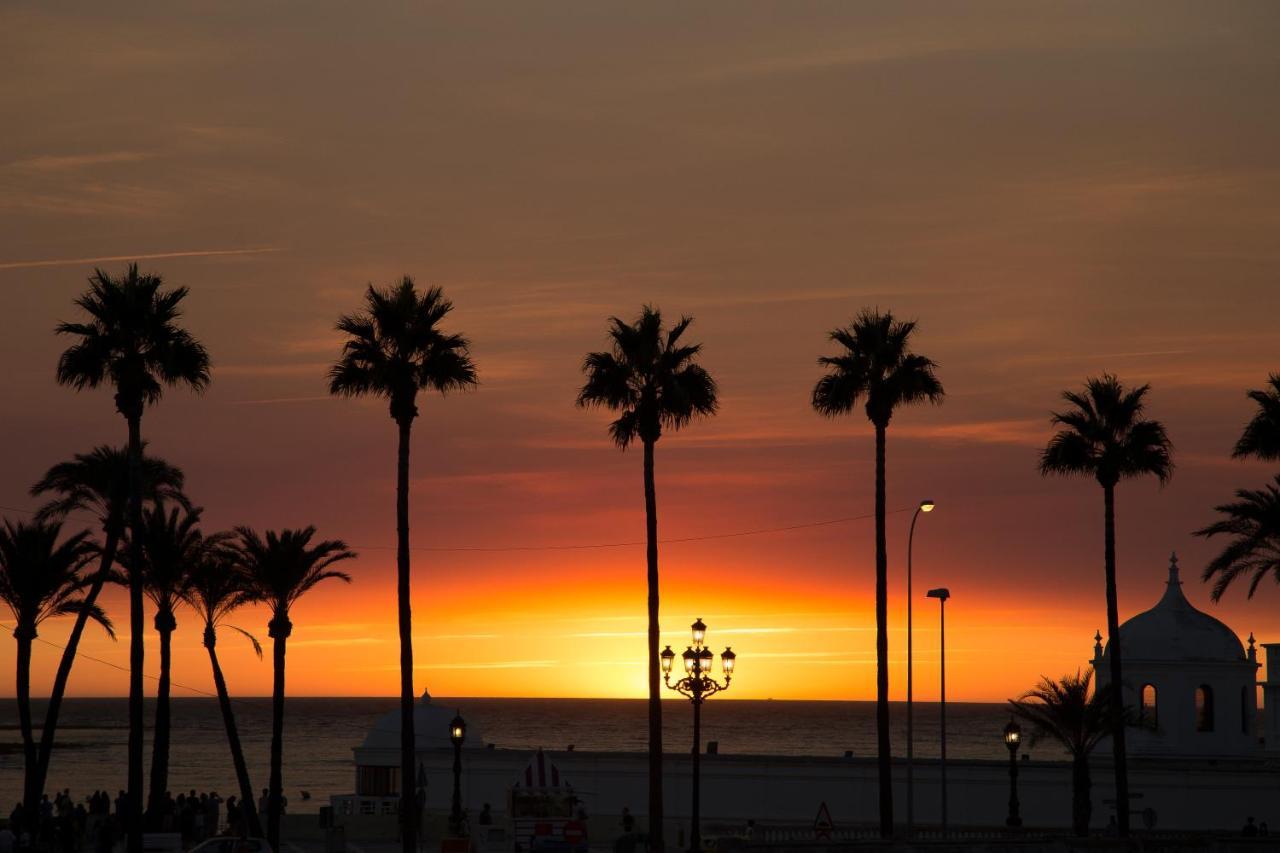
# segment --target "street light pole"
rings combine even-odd
[[[907,572],[907,642],[908,646],[907,665],[907,838],[913,835],[914,819],[913,739],[913,652],[912,609],[913,601],[912,570],[913,541],[916,522],[922,512],[930,513],[936,505],[934,501],[926,499],[921,501],[913,515],[909,530]]]
[[[1010,828],[1018,828],[1022,826],[1022,821],[1020,817],[1020,806],[1017,788],[1018,769],[1017,760],[1017,752],[1020,745],[1021,729],[1012,717],[1004,729],[1004,740],[1009,750],[1010,760],[1009,774],[1010,780],[1009,812],[1005,825]]]
[[[701,850],[700,823],[700,720],[702,703],[713,694],[728,689],[736,662],[736,655],[728,646],[720,656],[725,679],[722,685],[711,676],[715,655],[704,645],[706,626],[700,618],[691,626],[693,643],[681,655],[686,675],[674,684],[670,683],[670,675],[676,655],[668,644],[659,657],[666,686],[689,698],[693,707],[692,784],[690,850],[696,852]]]
[[[466,722],[458,713],[450,723],[450,739],[454,748],[452,805],[449,822],[451,836],[458,837],[463,835],[463,817],[460,782],[461,778],[461,750],[465,737]]]
[[[948,588],[937,588],[927,591],[927,597],[939,599],[940,605],[940,728],[941,742],[940,747],[941,823],[943,838],[948,835],[946,737],[946,701],[945,678],[945,604],[950,595]]]

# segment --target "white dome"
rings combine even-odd
[[[1171,560],[1166,591],[1154,607],[1129,619],[1120,626],[1120,636],[1123,652],[1123,662],[1127,665],[1129,661],[1186,661],[1241,662],[1246,660],[1244,648],[1236,634],[1224,623],[1192,606],[1183,593],[1179,578],[1177,560],[1175,555]]]
[[[453,748],[449,735],[451,722],[459,710],[432,704],[429,692],[425,690],[423,694],[415,704],[414,715],[414,731],[417,750]],[[361,746],[366,749],[383,749],[398,750],[400,746],[400,709],[398,707],[379,718],[366,736]],[[481,734],[468,720],[464,748],[481,748],[485,745]]]

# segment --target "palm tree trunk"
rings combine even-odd
[[[250,835],[254,837],[262,837],[262,830],[254,799],[254,792],[250,779],[225,679],[216,652],[216,636],[212,624],[206,625],[204,644],[208,650],[214,681],[240,792],[242,813]]]
[[[1073,807],[1072,812],[1074,834],[1083,838],[1088,835],[1092,809],[1091,802],[1091,779],[1087,754],[1073,756]]]
[[[38,759],[33,733],[30,699],[30,669],[34,632],[25,629],[20,623],[14,633],[17,643],[16,678],[16,694],[24,758],[24,805],[28,816],[37,815],[42,790],[36,786]]]
[[[285,684],[285,660],[288,631],[290,627],[287,614],[272,620],[271,635],[273,639],[273,662],[272,735],[270,747],[270,770],[268,800],[268,841],[272,850],[279,850],[280,822],[282,787],[283,735]],[[283,620],[284,625],[277,625],[277,619]]]
[[[128,853],[142,853],[142,807],[144,716],[143,678],[144,656],[143,593],[141,567],[143,558],[141,533],[142,525],[142,454],[139,413],[127,415],[129,438],[128,456],[129,468],[129,513],[131,558],[128,578],[129,590],[130,653],[129,676],[129,732],[127,752],[127,807],[125,816]]]
[[[1129,832],[1129,801],[1124,720],[1122,661],[1116,580],[1114,485],[1104,485],[1105,529],[1104,557],[1105,561],[1108,636],[1110,656],[1111,726],[1115,780],[1115,794],[1118,829],[1121,837],[1127,837]]]
[[[168,789],[168,776],[170,733],[171,651],[172,632],[175,624],[171,613],[162,612],[155,615],[155,625],[159,636],[160,672],[157,687],[152,756],[150,772],[150,784],[147,808],[147,819],[154,829],[159,828],[153,824],[159,819],[161,805]]]
[[[397,593],[400,653],[401,720],[400,733],[401,843],[402,853],[415,853],[418,824],[417,801],[413,785],[415,781],[416,742],[414,726],[414,700],[412,630],[410,586],[409,519],[409,468],[411,420],[403,417],[399,422],[396,507],[397,529]]]
[[[96,601],[105,583],[115,559],[119,536],[119,524],[109,522],[105,527],[105,540],[98,571],[85,597],[86,606],[78,614],[61,657],[51,690],[39,746],[36,783],[37,790],[42,794],[45,786],[61,704],[78,647],[89,617],[88,610]]]
[[[875,492],[876,564],[876,605],[877,703],[876,707],[878,758],[880,828],[881,838],[891,838],[893,833],[892,772],[891,764],[890,725],[888,698],[887,572],[885,469],[886,465],[886,427],[878,422],[875,426],[876,455]]]
[[[646,537],[648,612],[648,635],[649,746],[649,849],[655,853],[663,853],[665,846],[663,832],[664,814],[663,791],[663,761],[660,662],[659,591],[656,494],[654,471],[654,441],[644,440],[644,483],[646,514]]]

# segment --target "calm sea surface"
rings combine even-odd
[[[704,739],[718,741],[721,753],[841,756],[847,749],[862,757],[875,754],[874,704],[869,702],[827,702],[711,700],[703,709]],[[642,752],[646,746],[646,703],[642,700],[434,699],[435,704],[459,708],[471,727],[498,748],[542,748]],[[355,787],[351,752],[381,715],[398,707],[394,698],[290,698],[286,707],[285,786],[292,812],[314,811],[332,794],[351,793]],[[78,799],[98,787],[114,791],[124,787],[127,734],[126,699],[70,699],[64,703],[49,782],[50,790],[70,787]],[[224,797],[237,789],[216,699],[178,698],[173,700],[171,790],[218,790]],[[1009,713],[999,704],[949,703],[947,711],[948,757],[998,759],[1007,757],[1000,735]],[[251,775],[260,788],[266,782],[270,729],[270,699],[240,699],[234,704]],[[21,795],[22,762],[14,703],[7,699],[0,707],[0,804],[6,812]],[[682,751],[691,738],[691,713],[686,702],[664,702],[665,745],[668,751]],[[916,755],[937,756],[939,740],[939,712],[935,704],[916,703]],[[905,706],[893,703],[895,755],[905,750]],[[37,703],[35,720],[43,720],[43,703]],[[310,792],[311,800],[302,802],[302,790]],[[1047,744],[1036,751],[1049,754]]]

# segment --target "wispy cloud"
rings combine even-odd
[[[558,660],[517,660],[513,661],[493,661],[468,663],[454,662],[417,665],[414,669],[436,669],[463,670],[548,668],[558,666],[562,663]],[[398,671],[398,667],[386,667],[388,671],[394,670]]]
[[[40,155],[13,161],[4,166],[12,171],[47,173],[64,172],[104,165],[138,162],[149,159],[154,155],[143,152],[131,151],[114,151],[97,153],[62,155]]]
[[[311,396],[284,397],[227,401],[227,405],[264,405],[285,404],[322,401],[329,401],[335,399],[330,395],[315,395]]]
[[[265,254],[286,251],[278,247],[252,248],[197,250],[125,255],[19,261],[0,263],[0,270],[62,266],[71,266],[107,262],[126,262],[143,260]]]

